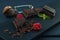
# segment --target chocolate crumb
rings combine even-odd
[[[5,29],[4,32],[9,32],[9,30],[7,29]]]

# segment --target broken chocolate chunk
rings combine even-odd
[[[35,9],[26,9],[28,10],[23,10],[23,13],[26,18],[36,15],[36,14],[34,10]]]

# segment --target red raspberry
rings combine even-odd
[[[23,17],[23,15],[21,14],[17,14],[16,18],[19,19]]]
[[[33,30],[40,30],[41,28],[41,24],[39,23],[34,23],[33,26]]]

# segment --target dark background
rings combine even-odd
[[[0,0],[0,37],[6,40],[60,40],[60,22],[59,24],[60,18],[60,0]],[[2,11],[4,7],[9,5],[13,7],[19,5],[26,5],[27,4],[32,5],[36,8],[38,8],[39,6],[39,8],[44,6],[45,5],[51,6],[52,7],[56,9],[56,15],[53,19],[44,21],[45,20],[40,20],[42,19],[36,17],[34,18],[30,18],[33,19],[36,21],[41,23],[42,25],[42,29],[38,32],[34,32],[34,31],[24,35],[24,37],[20,38],[11,38],[9,34],[8,33],[4,33],[3,31],[5,28],[9,28],[10,31],[16,30],[15,29],[12,24],[12,19],[10,17],[10,19],[5,17],[2,13]],[[55,24],[56,24],[56,25],[55,26]],[[47,31],[47,29],[48,29],[48,30]],[[1,38],[1,40],[2,40],[2,39]]]

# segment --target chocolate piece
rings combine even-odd
[[[5,29],[4,32],[9,32],[9,30],[7,29]]]
[[[34,10],[35,9],[26,9],[28,10],[23,10],[23,13],[26,18],[36,15],[36,14]]]
[[[45,12],[48,16],[53,17],[54,17],[56,12],[54,8],[52,8],[50,7],[46,5],[44,6],[42,11]]]
[[[38,13],[38,17],[40,17],[44,20],[53,18],[54,17],[56,12],[55,9],[52,8],[46,5],[42,8],[35,8],[35,12]]]
[[[41,12],[42,8],[34,8],[34,11],[37,13]]]

